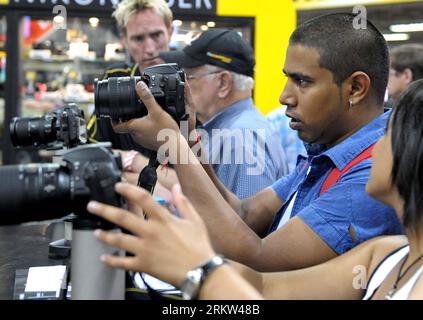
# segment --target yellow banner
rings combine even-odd
[[[218,16],[240,17],[254,17],[255,21],[254,40],[256,64],[255,71],[255,77],[254,102],[261,112],[265,114],[280,106],[279,97],[283,90],[286,79],[282,72],[286,50],[288,46],[289,38],[296,25],[296,12],[291,0],[279,0],[275,1],[267,0],[217,0],[217,12]]]
[[[301,10],[307,10],[328,8],[345,7],[350,7],[360,5],[378,5],[400,3],[422,2],[422,0],[361,0],[363,1],[357,0],[293,0],[294,5],[296,9]]]
[[[9,4],[9,0],[0,0],[0,5],[8,5]]]

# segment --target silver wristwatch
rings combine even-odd
[[[219,255],[216,255],[208,261],[193,269],[188,272],[182,284],[180,289],[184,300],[189,300],[196,299],[199,293],[201,286],[209,274],[218,267],[226,262],[223,256]]]

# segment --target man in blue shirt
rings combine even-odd
[[[288,173],[287,165],[284,153],[281,147],[279,137],[273,134],[270,126],[254,104],[252,98],[252,92],[254,84],[253,76],[255,63],[253,48],[235,31],[215,28],[204,32],[188,46],[181,51],[160,52],[160,56],[166,63],[176,63],[184,69],[195,105],[197,118],[202,124],[199,130],[204,148],[208,153],[208,160],[220,181],[232,192],[241,199],[249,197],[266,188],[282,176]],[[227,59],[228,63],[222,62]]]
[[[297,27],[291,36],[283,71],[288,79],[280,98],[280,103],[287,106],[286,115],[291,118],[290,127],[298,132],[300,139],[309,144],[307,161],[302,159],[293,173],[248,199],[240,200],[221,185],[206,164],[202,166],[191,151],[188,143],[179,132],[172,140],[177,152],[169,160],[173,163],[184,193],[188,196],[206,224],[216,251],[256,269],[262,271],[278,271],[302,268],[318,264],[337,256],[367,239],[381,235],[401,233],[401,227],[394,211],[369,197],[365,192],[371,161],[365,157],[353,165],[355,160],[366,154],[383,133],[388,115],[384,114],[383,105],[389,70],[388,47],[382,35],[369,20],[365,29],[355,29],[355,15],[347,13],[338,13],[317,17]],[[141,83],[135,88],[149,111],[149,116],[115,126],[116,132],[130,132],[137,141],[157,150],[163,144],[155,138],[160,128],[170,128],[178,133],[178,126],[157,104],[146,86]],[[189,164],[182,164],[175,155],[189,153]],[[340,174],[326,191],[321,187],[335,175]],[[271,224],[273,232],[267,233]]]

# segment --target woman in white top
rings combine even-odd
[[[379,237],[364,243],[335,259],[309,268],[285,272],[260,273],[234,262],[212,267],[213,271],[199,280],[186,280],[187,273],[215,256],[205,225],[178,187],[173,188],[174,202],[183,218],[178,218],[169,214],[165,208],[160,206],[146,193],[130,185],[118,184],[116,190],[129,200],[133,214],[127,211],[98,203],[89,203],[88,210],[131,231],[134,235],[108,233],[103,231],[95,233],[100,240],[133,253],[133,257],[104,256],[103,260],[110,266],[145,272],[173,284],[189,295],[205,299],[320,299],[423,299],[423,79],[412,84],[400,99],[391,116],[386,134],[376,144],[373,151],[373,165],[366,189],[371,196],[394,208],[404,225],[406,236]],[[143,220],[141,211],[148,212],[149,220]]]

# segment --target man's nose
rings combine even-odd
[[[283,91],[280,96],[279,101],[281,104],[282,105],[296,106],[297,100],[296,96],[292,87],[289,83],[289,80],[288,80]]]
[[[149,54],[150,55],[155,55],[157,50],[157,47],[155,42],[151,37],[147,37],[145,41],[144,42],[144,49],[145,53]]]

